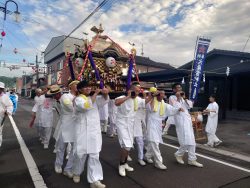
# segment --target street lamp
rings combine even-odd
[[[24,94],[26,98],[27,95],[27,88],[26,77],[26,73],[27,72],[23,71],[24,77],[24,82],[25,86],[24,90],[25,88],[25,93]]]
[[[16,2],[12,0],[7,0],[5,3],[4,7],[0,7],[0,8],[4,13],[4,20],[5,22],[7,13],[9,13],[11,12],[7,10],[7,7],[8,3],[12,2],[13,3],[16,5],[16,11],[14,11],[14,18],[16,22],[19,22],[20,20],[20,12],[18,10],[18,6]]]

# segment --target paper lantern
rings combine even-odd
[[[113,57],[109,57],[105,60],[107,61],[105,62],[107,67],[112,68],[114,68],[116,65],[116,61]]]
[[[81,58],[77,58],[75,61],[75,63],[78,67],[82,67],[83,65],[84,60]]]
[[[2,38],[3,37],[6,35],[5,31],[2,31],[1,34]]]

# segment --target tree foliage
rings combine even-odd
[[[16,77],[10,77],[0,76],[0,82],[1,82],[5,83],[5,87],[7,88],[11,88],[16,87]]]

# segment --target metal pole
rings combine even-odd
[[[25,74],[25,98],[27,95],[27,89],[26,76],[26,72]]]
[[[5,3],[4,17],[4,22],[6,19],[7,9],[7,5],[9,2],[13,2],[16,6],[16,12],[18,12],[18,5],[15,1],[11,0],[7,0]]]
[[[38,55],[36,55],[36,79],[37,83],[37,87],[38,89],[40,84],[39,83],[39,73],[38,68],[39,70],[38,59]]]
[[[191,73],[190,77],[189,90],[189,100],[191,97],[191,93],[192,81],[193,69],[194,63],[196,52],[197,47],[197,43],[199,36],[197,36],[195,48],[194,54],[194,58],[192,64]]]

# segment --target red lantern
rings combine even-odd
[[[7,34],[3,31],[1,33],[2,38],[3,37]]]

